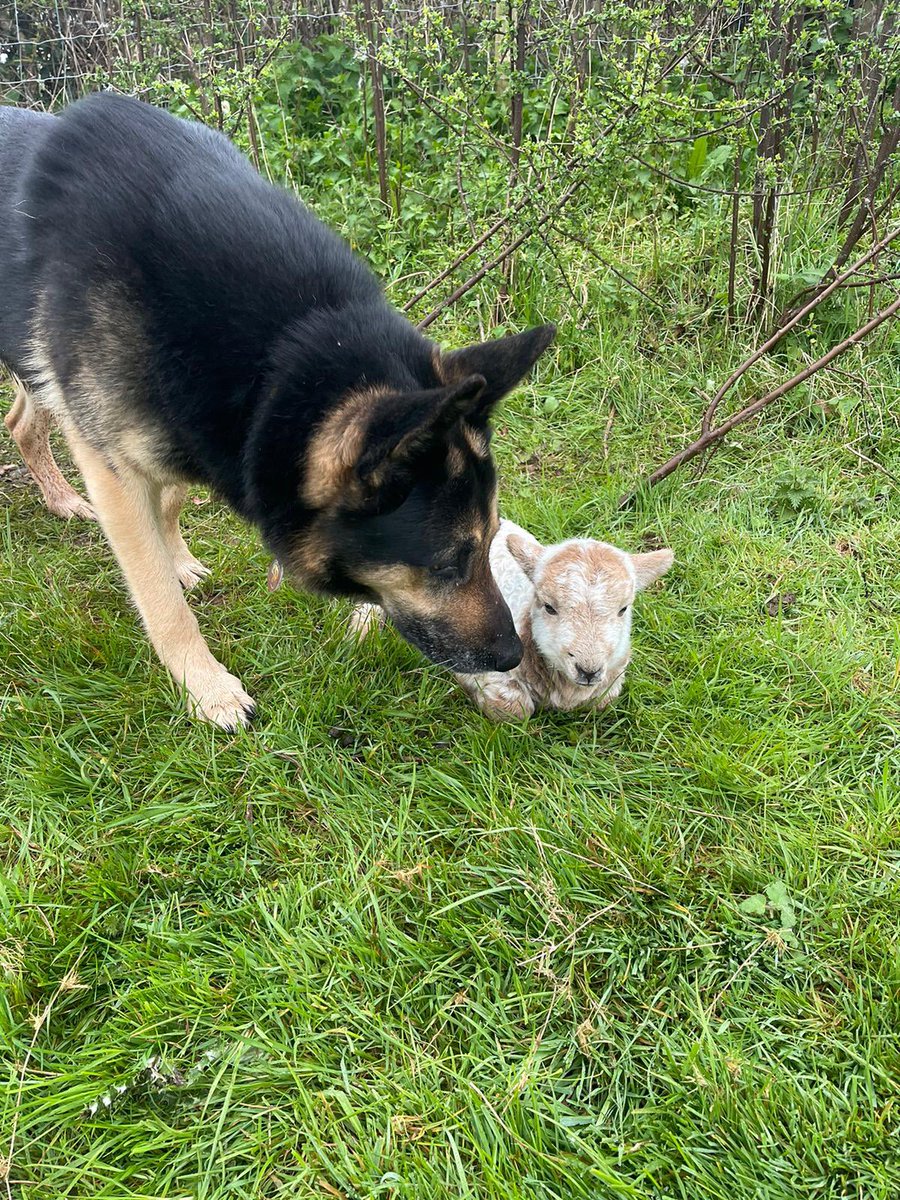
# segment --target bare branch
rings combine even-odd
[[[874,316],[864,325],[802,371],[798,373],[774,390],[741,409],[715,429],[708,429],[697,439],[650,474],[642,485],[648,488],[656,485],[684,464],[718,443],[734,428],[752,418],[766,407],[809,378],[855,345],[884,323],[900,312],[900,297],[896,298],[889,306]],[[635,493],[631,492],[619,501],[619,508],[627,507],[633,500]]]
[[[713,418],[720,403],[726,394],[740,378],[806,316],[830,295],[861,269],[867,262],[878,254],[900,235],[899,226],[877,243],[859,260],[839,276],[783,325],[760,347],[755,351],[733,372],[714,396],[704,415],[700,431],[704,436],[709,432]]]

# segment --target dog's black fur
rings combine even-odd
[[[554,336],[551,325],[444,356],[386,301],[368,268],[288,192],[266,183],[223,135],[131,99],[104,93],[75,103],[56,118],[0,109],[0,357],[40,401],[53,375],[56,415],[112,463],[125,436],[139,430],[152,450],[140,466],[157,477],[206,483],[260,529],[267,544],[302,585],[329,593],[359,596],[383,602],[403,633],[431,657],[467,671],[513,667],[522,653],[508,613],[492,582],[481,545],[495,522],[495,473],[489,454],[475,452],[495,402],[522,378]],[[348,470],[335,476],[337,496],[311,495],[308,484],[317,436],[342,405],[369,393],[370,398],[355,410],[361,445]],[[384,570],[404,566],[416,595],[414,603],[380,589]],[[453,589],[469,596],[465,619],[456,620]]]

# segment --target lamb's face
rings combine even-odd
[[[511,534],[508,543],[511,552],[536,589],[531,611],[531,626],[535,647],[549,666],[573,684],[598,692],[610,688],[626,667],[629,659],[633,601],[637,592],[668,570],[674,560],[671,551],[665,550],[633,556],[606,543],[592,540],[573,540],[546,549]]]

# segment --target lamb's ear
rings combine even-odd
[[[467,419],[474,425],[486,423],[493,406],[525,377],[556,336],[556,325],[546,324],[514,335],[496,339],[436,356],[435,363],[439,378],[448,383],[475,374],[485,377],[486,385],[478,404]]]
[[[666,573],[674,563],[674,553],[668,549],[662,549],[656,551],[630,556],[637,578],[637,590],[642,590]]]
[[[543,547],[532,537],[516,533],[512,533],[507,536],[506,545],[513,558],[528,578],[533,582],[536,569]]]

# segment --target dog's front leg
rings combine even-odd
[[[210,573],[209,569],[194,557],[183,538],[179,525],[179,514],[187,492],[187,485],[173,484],[163,488],[161,499],[161,516],[162,534],[173,560],[176,573],[183,588],[187,591]]]
[[[177,683],[185,685],[191,714],[228,730],[246,725],[254,710],[254,703],[237,680],[213,657],[184,598],[170,547],[167,543],[161,499],[162,485],[125,465],[112,469],[103,456],[70,432],[69,445],[84,478],[93,506],[121,567],[128,586],[156,652]]]

